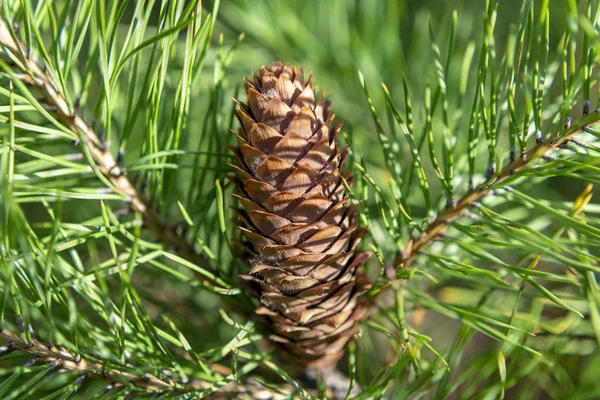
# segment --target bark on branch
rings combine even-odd
[[[394,272],[400,268],[405,268],[412,264],[417,257],[421,253],[438,238],[445,233],[450,224],[465,212],[470,207],[492,191],[494,187],[504,182],[511,177],[514,173],[528,168],[533,161],[564,145],[577,134],[584,131],[587,126],[600,122],[600,113],[597,111],[592,114],[585,116],[564,131],[555,133],[546,140],[540,142],[504,167],[497,175],[488,179],[462,196],[456,203],[447,208],[433,221],[427,227],[417,240],[409,242],[403,252],[398,255],[394,262]]]
[[[82,377],[110,382],[116,387],[124,386],[124,381],[141,390],[163,393],[181,394],[209,390],[214,384],[198,379],[193,379],[185,383],[176,382],[147,373],[140,376],[121,369],[112,368],[97,362],[75,355],[64,349],[51,344],[47,345],[35,339],[27,341],[20,336],[6,329],[1,329],[0,334],[0,342],[5,343],[0,354],[4,354],[14,351],[21,351],[34,356],[33,363],[40,363],[53,364],[58,371],[65,371],[80,372]],[[221,388],[212,398],[221,399],[228,399],[244,393],[252,393],[249,389],[234,382],[231,382]]]
[[[205,392],[203,398],[218,399],[265,399],[280,400],[291,398],[295,392],[294,388],[288,384],[266,388],[256,381],[250,378],[241,383],[231,380],[225,384],[222,382],[214,383],[194,378],[184,383],[160,377],[150,373],[139,375],[127,371],[127,366],[111,366],[76,355],[61,347],[53,344],[45,344],[36,339],[26,340],[20,335],[6,329],[0,329],[0,344],[5,343],[0,348],[0,356],[16,351],[21,351],[34,357],[27,365],[42,364],[52,364],[57,371],[68,372],[80,372],[80,377],[76,380],[82,384],[89,379],[105,381],[111,384],[115,388],[124,387],[128,384],[133,387],[142,390],[170,396]],[[348,379],[334,369],[321,372],[325,377],[327,398],[334,399],[344,399],[348,386]],[[316,388],[318,376],[308,374],[302,378],[303,386]],[[214,364],[210,368],[219,371],[221,375],[230,376],[232,372],[225,366]],[[307,389],[312,395],[319,396],[317,389]],[[353,396],[360,394],[356,385],[352,393]]]

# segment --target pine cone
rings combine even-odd
[[[238,175],[232,179],[239,189],[240,196],[234,195],[241,203],[239,228],[244,234],[243,256],[251,267],[249,274],[242,276],[246,286],[260,301],[261,305],[256,311],[260,320],[270,327],[272,340],[280,344],[297,361],[306,367],[323,368],[334,365],[342,355],[346,345],[357,331],[357,322],[365,314],[366,306],[357,298],[365,289],[366,278],[356,270],[368,259],[368,253],[355,250],[366,230],[356,226],[356,209],[351,204],[343,186],[340,170],[348,149],[337,150],[337,136],[341,128],[341,122],[332,128],[334,115],[329,112],[330,104],[324,96],[317,102],[310,76],[305,82],[302,69],[276,62],[267,68],[263,66],[251,82],[244,79],[249,105],[240,102],[237,114],[241,127],[237,136],[241,146],[232,149],[237,155],[239,166],[232,166]],[[351,181],[348,173],[344,178]]]

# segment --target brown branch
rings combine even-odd
[[[150,373],[139,375],[125,371],[126,367],[115,368],[74,354],[59,346],[51,344],[45,344],[36,339],[26,340],[19,335],[6,329],[0,329],[0,343],[5,343],[0,349],[0,356],[15,351],[20,351],[34,357],[27,365],[40,364],[53,364],[55,369],[60,372],[77,372],[86,379],[90,379],[109,382],[116,388],[124,387],[128,384],[138,389],[162,394],[177,395],[202,392],[210,389],[217,384],[194,378],[184,383],[162,378]],[[291,385],[287,384],[265,387],[256,380],[250,378],[243,384],[231,381],[204,398],[219,399],[246,398],[268,398],[274,400],[280,400],[291,398],[295,391]],[[309,371],[308,375],[303,376],[302,382],[314,396],[318,396],[317,384],[318,374],[322,374],[325,379],[327,386],[326,390],[327,398],[344,400],[349,383],[348,379],[334,369],[325,371]],[[210,368],[220,371],[224,375],[231,375],[231,370],[224,366],[213,363]],[[353,389],[352,395],[359,395],[358,386]]]
[[[4,21],[0,20],[0,46],[10,53],[19,61],[20,79],[36,89],[43,97],[46,104],[50,106],[59,121],[82,139],[82,145],[86,146],[98,170],[114,185],[114,189],[125,196],[133,212],[139,212],[142,216],[145,227],[152,231],[164,245],[174,248],[178,255],[195,264],[205,267],[211,265],[210,260],[205,256],[197,252],[192,244],[182,235],[176,234],[175,225],[164,223],[156,209],[147,203],[143,195],[136,187],[134,183],[127,175],[125,170],[115,160],[108,147],[98,136],[94,129],[85,122],[76,110],[70,108],[64,97],[59,91],[59,86],[40,64],[27,54],[29,53],[22,42],[14,40]]]
[[[46,345],[35,339],[28,342],[9,330],[4,329],[0,331],[0,342],[5,343],[2,353],[21,351],[34,356],[34,362],[39,363],[55,364],[58,371],[65,371],[79,372],[87,378],[111,382],[117,387],[122,387],[124,381],[139,389],[156,392],[179,394],[202,391],[210,388],[214,384],[198,379],[193,379],[185,383],[179,383],[163,379],[149,373],[139,376],[132,373],[108,367],[98,362],[77,356],[62,348],[52,345]],[[219,390],[212,398],[227,399],[234,397],[242,393],[248,393],[256,388],[249,389],[234,382],[230,382]]]
[[[504,167],[498,174],[485,181],[462,196],[460,200],[446,209],[433,221],[427,227],[418,239],[410,242],[394,262],[394,270],[392,274],[399,268],[406,268],[433,242],[445,233],[450,223],[458,218],[471,206],[493,190],[494,186],[502,183],[509,179],[514,173],[528,168],[531,162],[551,151],[564,145],[575,135],[585,130],[587,126],[600,122],[600,113],[596,112],[582,118],[564,132],[555,134],[545,141],[541,142]],[[394,276],[389,279],[394,280]]]

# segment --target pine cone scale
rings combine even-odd
[[[305,82],[303,70],[275,62],[269,67],[264,67],[249,80],[244,79],[248,100],[246,105],[238,101],[240,108],[236,111],[241,127],[236,134],[240,146],[232,149],[237,157],[236,176],[230,179],[238,186],[238,194],[233,196],[239,201],[239,226],[244,238],[244,257],[250,264],[249,274],[241,276],[245,285],[263,304],[256,310],[257,317],[272,329],[271,339],[282,346],[293,358],[306,366],[326,367],[336,363],[356,331],[358,321],[365,312],[358,296],[366,289],[362,279],[357,280],[357,271],[369,255],[355,250],[365,232],[356,226],[356,211],[349,201],[344,189],[341,171],[348,148],[338,149],[336,140],[342,124],[333,125],[334,116],[329,111],[329,104],[323,96],[317,101],[310,75]]]

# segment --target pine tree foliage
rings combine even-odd
[[[191,1],[6,0],[0,4],[0,322],[0,399],[217,398],[567,398],[588,399],[600,397],[596,374],[600,364],[600,295],[595,274],[599,273],[600,209],[594,196],[600,175],[598,87],[600,59],[598,0],[475,2],[426,2],[418,12],[410,11],[406,2],[233,0],[228,3]],[[299,371],[278,355],[251,314],[257,303],[241,288],[239,276],[250,268],[234,256],[237,238],[228,180],[235,102],[242,90],[241,77],[276,59],[302,66],[319,77],[317,91],[327,90],[339,118],[347,121],[341,139],[352,146],[346,162],[356,181],[345,188],[358,211],[358,221],[368,232],[360,247],[375,255],[365,267],[373,286],[363,297],[372,307],[336,371]]]

